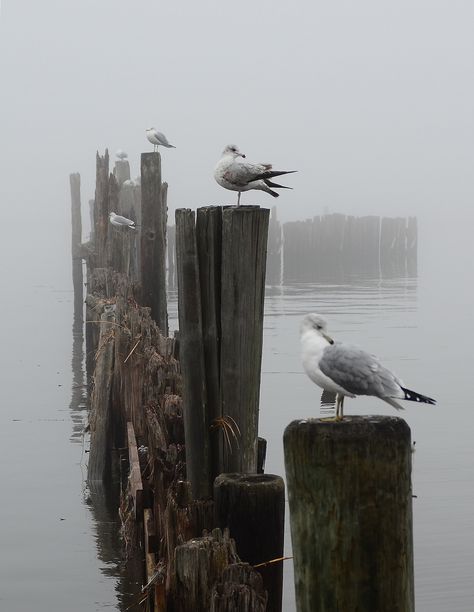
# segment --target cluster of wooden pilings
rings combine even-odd
[[[141,154],[141,185],[131,183],[128,161],[117,161],[110,175],[108,153],[97,157],[96,190],[91,210],[93,224],[89,243],[80,244],[80,176],[71,174],[75,307],[82,310],[82,258],[87,264],[86,327],[87,370],[91,381],[88,486],[106,482],[119,472],[121,454],[125,448],[127,467],[120,512],[127,551],[143,559],[143,601],[153,612],[257,612],[282,610],[284,487],[282,477],[264,473],[266,442],[258,436],[258,420],[266,260],[266,252],[279,253],[276,215],[258,207],[209,207],[177,210],[175,232],[167,237],[167,185],[161,181],[161,161],[159,153]],[[403,420],[388,417],[352,418],[339,422],[315,420],[291,422],[285,433],[284,442],[294,556],[297,611],[311,612],[352,612],[413,612],[413,564],[411,510],[411,433]],[[175,337],[168,337],[165,258],[168,257],[168,283],[178,288],[179,332]],[[137,230],[113,227],[107,219],[111,210],[136,220]]]

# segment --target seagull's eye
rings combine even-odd
[[[322,330],[322,326],[319,324],[315,324],[315,329],[320,330]]]

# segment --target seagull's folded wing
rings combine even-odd
[[[402,397],[400,386],[398,378],[381,364],[376,357],[357,347],[338,342],[325,348],[319,366],[322,372],[347,391],[355,395],[371,395],[379,397]]]
[[[243,187],[256,180],[260,180],[263,173],[271,169],[271,165],[267,164],[259,164],[241,163],[233,162],[223,174],[223,178],[229,182],[236,185],[240,185]]]

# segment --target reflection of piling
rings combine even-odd
[[[288,426],[284,435],[284,445],[294,560],[297,606],[298,612],[332,612],[336,610],[362,610],[366,612],[412,612],[414,608],[410,429],[404,420],[398,418],[373,416],[369,417],[347,417],[341,422],[326,422],[321,420],[295,421]]]

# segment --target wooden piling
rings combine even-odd
[[[199,267],[195,229],[195,214],[189,209],[177,209],[176,214],[178,301],[180,340],[180,359],[183,376],[183,412],[185,428],[187,477],[192,486],[193,498],[210,498],[212,487],[209,438],[210,434],[210,425],[208,416],[202,331],[201,297],[199,277]]]
[[[412,521],[411,458],[410,429],[404,420],[394,417],[367,416],[363,417],[346,417],[342,422],[331,422],[318,419],[292,422],[285,430],[284,445],[294,562],[297,612],[327,612],[357,610],[368,612],[414,612],[414,596]]]
[[[110,450],[111,446],[110,425],[111,399],[113,376],[114,348],[114,331],[115,315],[113,310],[107,310],[100,315],[100,333],[98,347],[95,360],[94,383],[91,400],[91,415],[90,419],[91,439],[88,467],[88,481],[101,481],[107,479],[110,473]]]
[[[165,188],[161,181],[161,157],[159,153],[141,153],[141,238],[140,242],[141,256],[141,267],[142,305],[151,307],[151,316],[156,322],[164,335],[168,335],[168,322],[166,296],[166,226],[167,214]]]
[[[109,223],[109,156],[107,148],[103,157],[96,153],[96,184],[94,206],[94,256],[93,267],[101,268],[107,266],[107,243]]]
[[[70,175],[71,207],[71,223],[72,227],[71,246],[73,287],[74,297],[74,320],[77,331],[82,335],[83,317],[83,286],[82,253],[81,245],[82,241],[81,197],[80,187],[81,183],[80,174],[76,173]]]
[[[284,531],[285,494],[284,482],[281,477],[267,474],[222,474],[216,478],[214,485],[214,495],[216,523],[220,528],[228,528],[236,543],[237,553],[241,559],[253,565],[262,564],[283,557]],[[263,579],[263,584],[268,593],[267,612],[278,612],[282,611],[282,592],[283,562],[276,562],[257,568]]]
[[[125,181],[130,179],[130,165],[128,159],[122,160],[115,160],[114,175],[120,188]]]
[[[220,321],[221,340],[220,353],[220,387],[221,409],[224,417],[229,417],[239,426],[240,433],[238,450],[225,453],[223,471],[256,473],[257,467],[258,418],[263,327],[266,256],[269,209],[241,206],[224,208],[222,212],[221,310]]]

